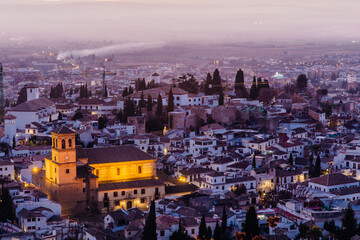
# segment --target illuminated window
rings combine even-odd
[[[62,143],[62,149],[65,149],[65,140],[63,138]]]
[[[72,147],[72,140],[70,138],[68,141],[69,147]]]
[[[120,168],[117,168],[117,175],[120,175]]]
[[[142,169],[141,166],[138,166],[138,173],[141,174],[142,173]]]

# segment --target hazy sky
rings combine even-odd
[[[141,42],[170,41],[189,41],[224,42],[256,40],[320,40],[324,39],[335,40],[360,40],[360,0],[303,0],[299,1],[287,0],[159,0],[115,0],[111,1],[83,0],[0,0],[0,38],[18,37],[20,36],[26,39],[112,40],[116,42],[137,41]]]

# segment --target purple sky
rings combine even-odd
[[[0,0],[0,38],[19,37],[26,39],[37,39],[102,40],[107,39],[119,42],[138,41],[142,42],[147,41],[194,41],[218,42],[267,41],[292,40],[309,41],[316,40],[351,41],[360,39],[360,2],[356,0],[304,0],[300,1],[284,0],[216,0],[130,0],[126,1],[120,0],[108,1],[86,0]]]

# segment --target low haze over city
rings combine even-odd
[[[276,1],[134,0],[0,0],[0,239],[11,240],[126,240],[196,240],[335,239],[360,240],[360,16],[358,12],[360,5],[357,1]]]

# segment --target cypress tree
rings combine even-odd
[[[130,86],[128,91],[128,95],[134,94],[133,93],[134,91],[133,90],[131,86]]]
[[[219,105],[224,105],[224,94],[222,90],[221,90],[219,95],[219,99],[218,102],[219,100]]]
[[[255,100],[257,97],[257,90],[256,81],[256,77],[254,76],[250,91],[250,96],[249,96],[251,100]]]
[[[259,97],[260,91],[263,87],[263,85],[261,77],[260,76],[257,80],[256,94],[256,98]]]
[[[128,88],[127,87],[123,90],[122,95],[122,96],[124,99],[127,95],[128,97]]]
[[[201,220],[199,227],[199,231],[198,238],[200,240],[206,240],[207,236],[207,228],[205,220],[205,216],[203,214]]]
[[[15,220],[15,214],[13,204],[13,202],[8,188],[3,185],[2,186],[1,196],[0,209],[0,221],[5,222],[10,221],[13,223]]]
[[[247,89],[245,87],[244,76],[244,72],[240,69],[239,69],[236,75],[235,82],[235,92],[237,96],[238,97],[247,98],[248,96]]]
[[[168,101],[167,112],[170,112],[174,111],[174,98],[172,89],[171,87],[168,95]]]
[[[157,103],[156,115],[159,116],[163,115],[162,114],[163,109],[162,108],[162,98],[160,94],[158,94]]]
[[[17,104],[18,105],[26,101],[27,101],[27,91],[24,85],[23,89],[22,87],[18,93]]]
[[[210,226],[208,226],[207,231],[206,240],[211,240],[212,236],[212,231]]]
[[[321,174],[321,160],[319,154],[318,154],[315,162],[314,177],[319,177]]]
[[[288,160],[289,165],[293,165],[293,156],[291,152]]]
[[[143,91],[142,90],[141,97],[141,98],[139,102],[139,107],[144,107],[145,105],[145,103]]]
[[[253,207],[255,206],[251,206],[248,211],[247,210],[246,217],[243,232],[245,232],[247,238],[251,239],[256,236],[260,234],[260,231],[259,224],[255,208]]]
[[[106,85],[105,83],[105,87],[103,95],[104,97],[108,97],[107,83]]]
[[[63,119],[63,115],[62,112],[59,111],[58,116],[58,120],[62,120]]]
[[[226,208],[224,204],[223,209],[222,217],[221,228],[222,234],[226,234],[227,226],[227,219]]]
[[[152,111],[152,104],[153,106],[152,98],[150,94],[148,94],[147,105],[147,111],[150,112]]]
[[[354,211],[349,203],[347,208],[345,210],[344,215],[342,219],[342,239],[348,240],[356,234],[357,226],[357,222],[354,213]]]
[[[252,163],[253,170],[254,169],[256,168],[256,156],[254,153]]]
[[[214,73],[213,74],[213,82],[212,80],[213,84],[212,88],[213,90],[213,94],[219,94],[222,90],[221,79],[220,74],[218,69],[215,69]]]
[[[144,240],[155,240],[157,239],[156,226],[156,219],[155,204],[154,199],[151,203],[150,208],[150,210],[147,218],[145,224],[142,235],[141,239]]]
[[[213,82],[212,77],[210,73],[208,73],[205,81],[204,88],[205,95],[212,95],[213,90],[214,89],[210,88],[210,84],[214,83]]]
[[[221,240],[221,231],[218,221],[216,222],[216,226],[214,230],[214,240]]]

